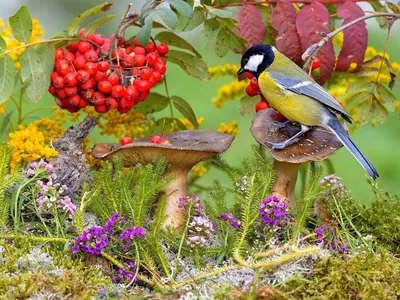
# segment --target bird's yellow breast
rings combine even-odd
[[[316,101],[306,96],[296,94],[287,90],[283,87],[279,85],[269,76],[268,71],[264,71],[259,77],[258,82],[262,93],[272,107],[278,111],[288,119],[295,122],[310,126],[318,126],[323,124],[323,106]]]

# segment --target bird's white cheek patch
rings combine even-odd
[[[256,72],[257,71],[259,66],[262,62],[264,58],[264,55],[260,54],[255,55],[251,56],[248,62],[245,67],[246,70],[252,71]]]

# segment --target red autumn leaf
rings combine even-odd
[[[310,5],[303,7],[297,15],[296,22],[296,27],[300,38],[302,51],[304,52],[307,48],[314,44],[319,42],[323,37],[319,34],[317,32],[329,33],[330,19],[328,10],[324,5],[318,2],[314,2]],[[334,68],[336,58],[334,52],[332,41],[330,40],[319,50],[317,57],[321,60],[320,73],[320,77],[318,81],[319,84],[324,84],[330,77]]]
[[[262,43],[265,36],[266,28],[262,21],[262,16],[258,9],[251,5],[244,4],[243,7],[238,14],[237,19],[238,17],[238,29],[236,29],[236,34],[240,37],[248,41],[246,48],[250,47],[254,45]]]
[[[340,52],[336,66],[336,71],[345,71],[349,68],[351,63],[355,63],[359,66],[363,63],[365,52],[367,48],[368,38],[368,34],[365,21],[361,21],[344,30],[343,32],[344,36],[344,40],[342,49]],[[355,3],[351,1],[347,1],[339,7],[337,11],[338,16],[344,19],[342,26],[352,21],[365,15],[363,10]]]
[[[302,51],[300,41],[298,34],[296,30],[296,10],[290,1],[286,0],[280,0],[277,5],[273,10],[271,14],[270,21],[273,28],[278,31],[278,35],[276,37],[276,46],[278,50],[294,61],[297,62],[301,61],[301,57]]]

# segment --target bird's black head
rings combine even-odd
[[[261,73],[271,65],[274,60],[275,56],[272,47],[269,45],[262,44],[258,44],[251,47],[247,50],[242,57],[241,62],[241,67],[237,74],[240,75],[246,72],[248,72],[258,78]]]

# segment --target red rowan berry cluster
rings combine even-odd
[[[57,47],[56,52],[54,71],[51,75],[51,84],[48,91],[54,96],[58,106],[71,112],[76,112],[87,106],[93,106],[98,113],[105,113],[112,109],[116,109],[121,113],[127,113],[133,106],[147,98],[152,87],[162,80],[162,76],[166,71],[166,61],[165,56],[169,50],[167,45],[161,43],[157,45],[149,41],[145,48],[135,38],[131,41],[120,38],[117,43],[117,49],[109,53],[114,39],[114,34],[108,39],[100,34],[90,34],[84,37],[84,28],[79,33],[83,40],[69,45],[65,49]]]

